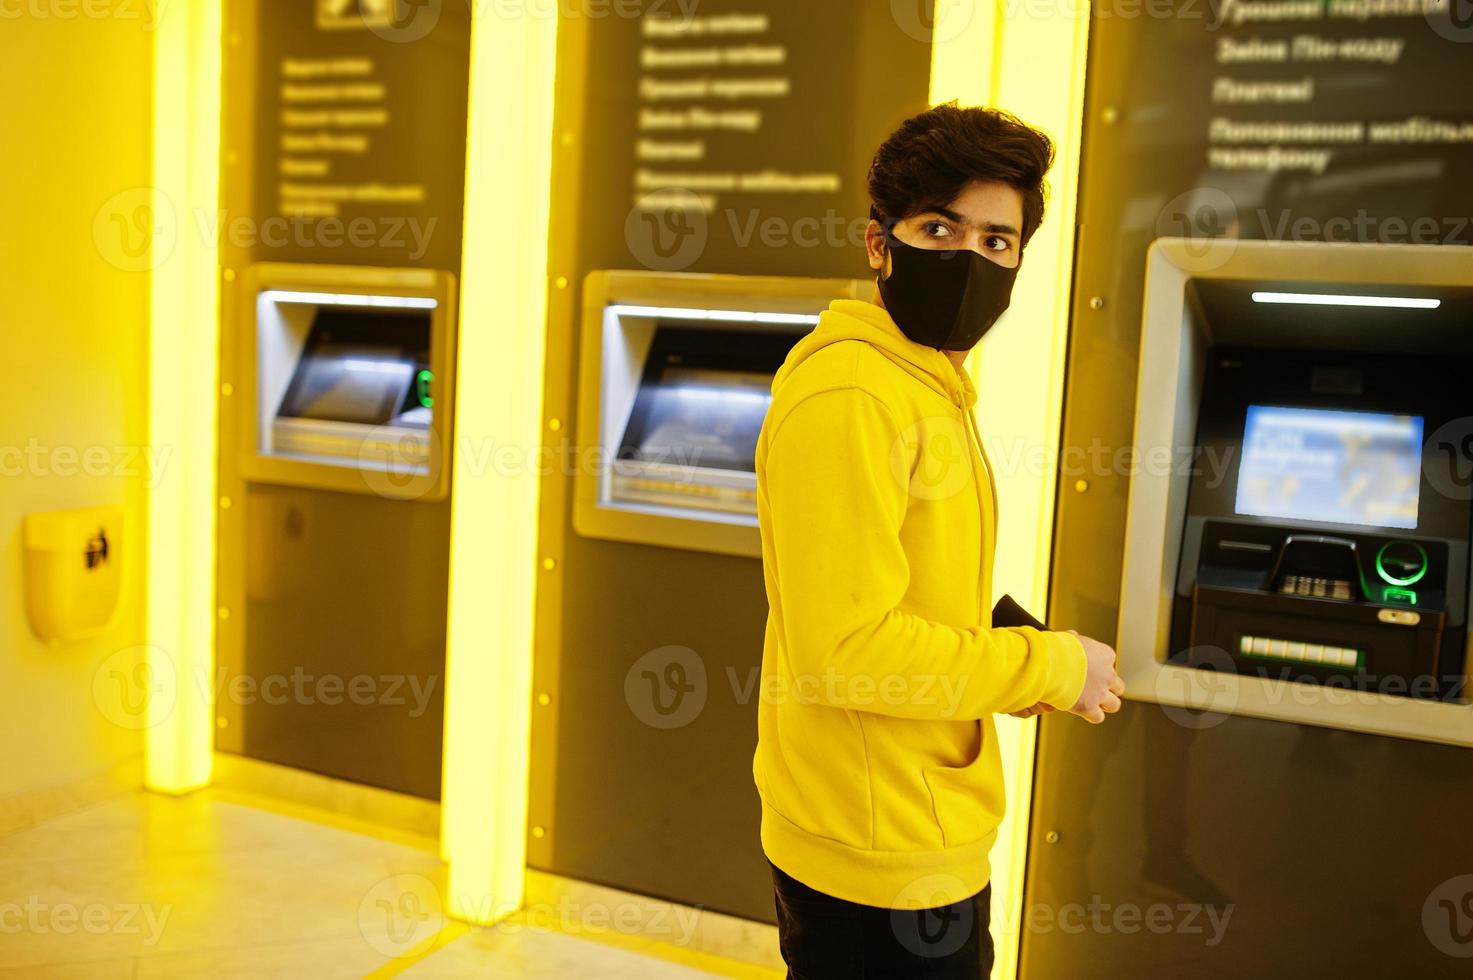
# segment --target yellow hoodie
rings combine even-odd
[[[816,329],[795,346],[773,382],[773,401],[757,446],[758,508],[769,615],[766,627],[754,776],[762,801],[762,841],[767,857],[788,874],[821,892],[870,906],[919,909],[954,902],[979,892],[990,879],[988,854],[1004,811],[1003,777],[992,716],[1044,702],[1066,711],[1077,700],[1085,680],[1085,656],[1079,640],[1067,633],[990,628],[992,560],[996,530],[995,490],[972,416],[976,390],[943,353],[907,340],[884,309],[871,303],[838,299],[824,312]]]

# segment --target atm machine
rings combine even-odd
[[[442,499],[447,495],[449,470],[443,458],[451,419],[447,410],[453,378],[453,279],[446,273],[416,270],[391,271],[263,264],[248,269],[242,294],[253,304],[248,328],[241,331],[240,361],[250,396],[242,402],[242,472],[251,479],[374,494],[396,499]]]
[[[231,295],[222,388],[221,541],[217,745],[230,753],[437,800],[440,782],[455,336],[455,280],[447,271],[259,262],[243,271]]]
[[[1072,428],[1076,446],[1091,428],[1122,448],[1076,493],[1127,492],[1115,643],[1127,704],[1102,727],[1047,715],[1039,732],[1025,900],[1029,908],[1101,903],[1110,929],[1022,928],[1020,962],[1024,975],[1365,976],[1464,977],[1467,963],[1448,954],[1471,852],[1463,821],[1473,765],[1473,708],[1467,688],[1473,521],[1473,329],[1473,250],[1466,247],[1168,237],[1145,247],[1139,345],[1094,323],[1080,332],[1076,373],[1121,354],[1137,358],[1132,405],[1107,418]],[[1075,553],[1056,567],[1055,604],[1078,609],[1102,598],[1096,578],[1080,574],[1081,554],[1114,573],[1113,528],[1071,520],[1061,547]],[[1119,389],[1131,373],[1109,370],[1104,379],[1075,376],[1077,405]],[[1109,910],[1179,913],[1169,928],[1128,930]]]
[[[770,402],[772,380],[792,346],[818,322],[818,314],[835,298],[867,298],[873,287],[869,281],[777,279],[626,272],[595,272],[586,284],[579,410],[579,431],[595,436],[598,466],[578,471],[574,517],[576,531],[586,536],[751,557],[761,556],[757,532],[755,455],[758,436]]]
[[[1161,239],[1149,253],[1135,437],[1140,466],[1132,475],[1118,645],[1121,669],[1131,695],[1147,701],[1473,746],[1468,670],[1473,427],[1466,396],[1473,360],[1473,260],[1463,248]]]

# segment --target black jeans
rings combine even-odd
[[[771,865],[782,956],[788,968],[787,980],[904,980],[911,977],[970,980],[989,977],[995,953],[988,930],[991,884],[974,896],[940,908],[911,911],[886,909],[853,903],[814,890]]]

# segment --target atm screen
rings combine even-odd
[[[375,425],[387,424],[407,408],[417,375],[427,359],[429,320],[427,316],[346,311],[322,311],[318,316],[278,414],[282,417]]]
[[[1417,527],[1424,418],[1415,416],[1254,405],[1248,407],[1234,510],[1241,515],[1365,526],[1413,529]]]
[[[626,433],[626,447],[621,457],[646,462],[721,469],[752,470],[757,441],[770,401],[771,373],[670,366],[661,372],[640,431]]]

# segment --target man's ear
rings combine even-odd
[[[871,219],[866,227],[865,238],[866,249],[870,267],[877,272],[882,272],[882,276],[888,275],[888,252],[883,225],[877,220]]]

